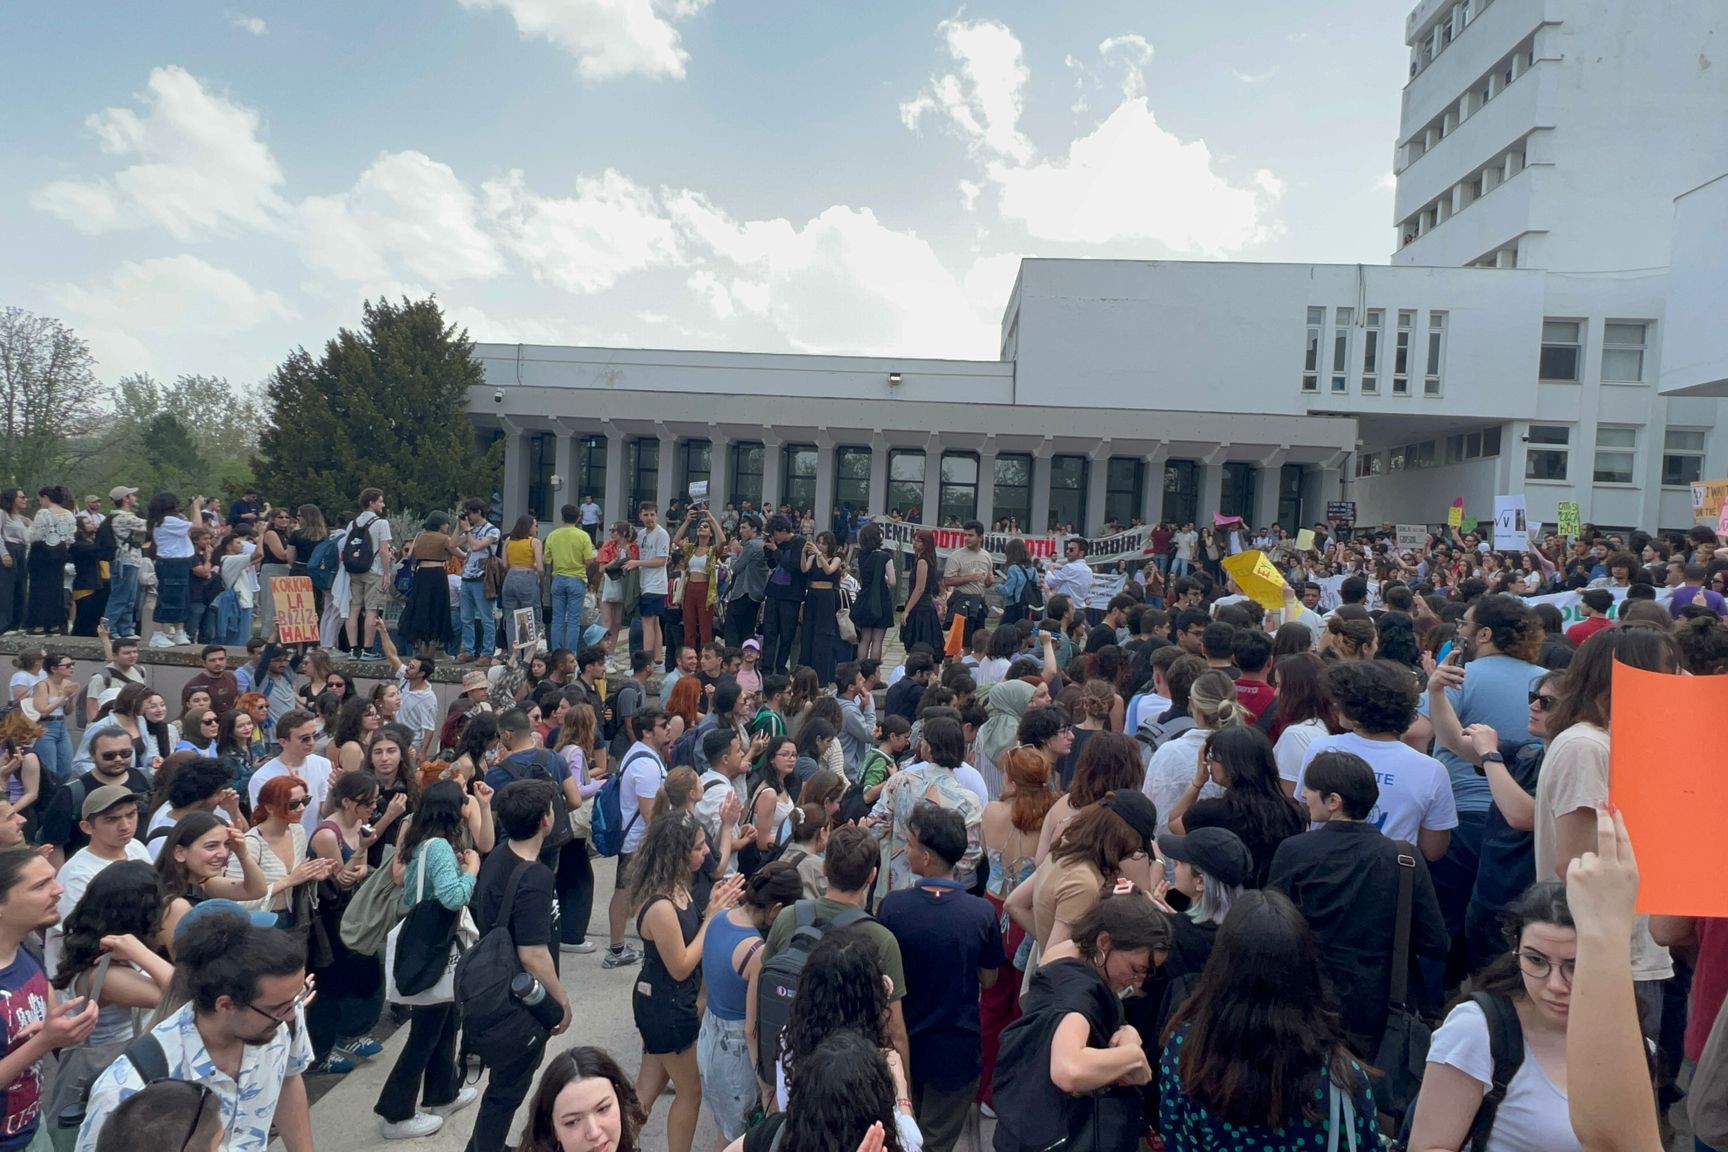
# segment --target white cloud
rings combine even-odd
[[[529,269],[536,278],[575,293],[594,293],[609,288],[624,274],[679,262],[679,249],[672,221],[665,215],[652,192],[611,168],[598,177],[578,178],[574,197],[551,198],[530,191],[520,170],[482,184],[486,213],[504,243]]]
[[[968,212],[974,211],[979,197],[982,191],[982,186],[973,180],[963,179],[957,183],[962,196],[963,208]]]
[[[1021,162],[1031,159],[1033,147],[1019,129],[1024,90],[1030,76],[1019,41],[1005,24],[991,20],[968,22],[952,19],[938,25],[959,71],[934,78],[925,90],[900,106],[902,122],[915,130],[926,113],[941,113],[974,155],[986,154]]]
[[[988,169],[991,180],[999,185],[1002,216],[1021,221],[1032,236],[1048,240],[1098,244],[1150,239],[1177,253],[1227,254],[1263,237],[1271,229],[1272,207],[1283,187],[1269,172],[1256,175],[1254,189],[1234,185],[1213,169],[1210,151],[1203,140],[1184,141],[1161,128],[1144,97],[1123,102],[1094,132],[1073,142],[1065,159],[1018,167],[996,164]]]
[[[352,190],[335,196],[309,197],[297,209],[302,254],[309,265],[348,281],[376,281],[395,275],[398,269],[437,285],[496,276],[505,270],[505,261],[492,237],[482,229],[475,196],[448,166],[415,151],[382,154],[361,176]]]
[[[1391,192],[1396,190],[1397,184],[1397,177],[1395,173],[1388,171],[1380,176],[1374,183],[1374,190],[1378,192]]]
[[[463,7],[473,10],[507,10],[523,37],[544,39],[576,58],[578,74],[586,81],[599,82],[634,74],[655,78],[684,78],[688,57],[674,22],[694,15],[706,7],[709,0],[671,0],[660,6],[649,0],[460,0]]]
[[[1098,49],[1100,56],[1107,62],[1117,60],[1123,69],[1121,88],[1124,99],[1132,99],[1145,94],[1144,66],[1153,58],[1153,46],[1140,34],[1125,34],[1107,38],[1099,43]]]
[[[1233,77],[1244,84],[1255,85],[1262,83],[1276,74],[1279,69],[1276,65],[1260,73],[1246,73],[1234,68],[1230,69]]]
[[[268,29],[265,21],[257,16],[236,14],[231,18],[234,26],[251,34],[257,38],[266,35]]]
[[[135,161],[107,179],[53,182],[34,193],[31,203],[87,233],[159,225],[180,241],[233,233],[237,228],[269,229],[285,207],[276,191],[284,176],[266,145],[258,138],[259,116],[255,111],[209,91],[197,78],[176,66],[153,69],[141,100],[149,107],[143,117],[130,108],[108,108],[86,119],[106,154]]]

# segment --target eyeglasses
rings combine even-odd
[[[1529,703],[1539,711],[1547,712],[1553,709],[1558,700],[1558,695],[1544,693],[1537,691],[1531,691],[1528,695]]]
[[[264,1009],[251,1002],[246,1003],[242,1006],[280,1025],[289,1024],[295,1019],[295,1013],[306,1001],[309,992],[303,990],[288,1004],[286,1015],[278,1015]]]
[[[114,751],[98,753],[96,758],[104,762],[110,762],[127,761],[131,759],[133,754],[131,748]]]
[[[313,741],[317,735],[314,731],[300,734],[291,734],[288,739],[298,742],[304,742],[309,743]]]
[[[1553,960],[1540,952],[1529,950],[1521,950],[1516,953],[1520,968],[1525,975],[1537,980],[1546,980],[1550,975],[1556,966]],[[1573,981],[1576,963],[1572,960],[1559,961],[1558,967],[1563,983],[1570,987]]]

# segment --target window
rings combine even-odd
[[[1348,380],[1350,326],[1353,320],[1353,308],[1339,308],[1335,310],[1334,345],[1332,356],[1331,392],[1335,394],[1346,393]]]
[[[1364,343],[1364,357],[1361,384],[1361,391],[1365,394],[1377,393],[1377,375],[1380,337],[1384,314],[1382,310],[1369,310],[1366,314],[1366,327]]]
[[[1318,392],[1318,377],[1320,348],[1324,318],[1324,308],[1310,307],[1307,310],[1307,330],[1301,388],[1305,392]]]
[[[550,481],[555,469],[556,436],[553,432],[527,434],[528,467],[527,472],[528,486],[526,511],[544,523],[552,517],[552,491]]]
[[[1642,383],[1647,324],[1639,322],[1609,322],[1604,325],[1604,337],[1601,378],[1605,382],[1630,383]]]
[[[1194,460],[1170,460],[1165,463],[1164,484],[1163,520],[1178,525],[1195,522],[1198,514],[1199,484],[1199,468]]]
[[[1684,429],[1667,429],[1664,434],[1661,483],[1665,486],[1682,487],[1701,481],[1703,474],[1706,432],[1702,430]]]
[[[1597,483],[1632,484],[1635,474],[1636,442],[1637,431],[1635,427],[1599,425],[1596,434],[1596,448],[1593,469],[1593,481]]]
[[[1462,462],[1464,458],[1464,452],[1465,438],[1464,434],[1452,434],[1447,437],[1445,449],[1445,463],[1449,465]]]
[[[731,474],[728,492],[741,509],[745,500],[750,501],[753,508],[762,511],[764,464],[764,446],[758,442],[738,442],[730,446],[730,462]]]
[[[993,514],[996,519],[1005,522],[1011,518],[1022,531],[1030,531],[1033,458],[1028,454],[1001,454],[996,457],[994,469],[993,496]]]
[[[625,516],[634,523],[638,506],[645,502],[656,502],[658,498],[657,489],[659,466],[659,440],[651,436],[631,439],[626,446],[626,476],[629,486]]]
[[[870,448],[857,446],[842,446],[836,450],[833,503],[835,508],[847,507],[855,512],[870,510],[870,486],[873,458]]]
[[[1570,428],[1566,426],[1531,424],[1529,428],[1525,479],[1536,480],[1565,481],[1568,475]]]
[[[1400,310],[1398,314],[1398,326],[1395,345],[1392,391],[1394,395],[1409,395],[1408,369],[1411,336],[1415,313],[1410,310]]]
[[[1143,493],[1144,462],[1135,457],[1111,457],[1107,462],[1106,489],[1104,516],[1106,521],[1113,520],[1125,528],[1140,516],[1143,505]]]
[[[781,502],[792,506],[795,514],[801,514],[806,510],[813,510],[816,502],[816,476],[818,465],[818,449],[812,444],[788,444],[783,449]]]
[[[1220,512],[1227,517],[1233,515],[1242,517],[1245,523],[1253,523],[1258,466],[1251,462],[1227,462],[1222,467],[1220,498]]]
[[[1542,326],[1542,339],[1539,378],[1545,381],[1578,382],[1581,360],[1581,334],[1582,326],[1581,322],[1545,320]]]
[[[1305,466],[1298,464],[1283,464],[1280,470],[1277,522],[1287,530],[1293,532],[1299,530],[1302,524],[1302,490],[1305,479]]]
[[[1381,469],[1377,466],[1379,458],[1377,454],[1372,452],[1358,452],[1355,457],[1354,476],[1358,478],[1365,478],[1379,473]]]
[[[979,457],[975,452],[943,452],[940,463],[939,511],[942,525],[951,521],[962,524],[976,517],[979,468]]]
[[[1424,379],[1424,396],[1437,397],[1441,395],[1441,375],[1444,340],[1447,314],[1443,312],[1431,312],[1429,318],[1428,343]]]
[[[1501,429],[1498,425],[1482,431],[1482,448],[1481,455],[1486,458],[1496,457],[1500,454],[1501,442]]]
[[[597,503],[604,499],[606,484],[606,466],[607,438],[603,436],[578,437],[575,444],[575,463],[576,475],[573,479],[574,493],[578,503],[590,498]]]
[[[1086,504],[1089,460],[1082,455],[1058,455],[1051,458],[1051,467],[1049,501],[1049,527],[1054,528],[1059,525],[1072,525],[1074,531],[1084,533],[1087,529]]]
[[[925,453],[920,450],[897,450],[890,451],[889,460],[888,505],[890,510],[898,510],[905,519],[923,523],[924,482],[925,478]]]
[[[687,498],[691,483],[706,482],[711,479],[711,443],[705,439],[686,439],[679,444],[679,487],[675,493],[676,498]]]

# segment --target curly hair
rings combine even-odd
[[[789,1088],[788,1105],[780,1143],[782,1152],[826,1152],[838,1148],[852,1148],[873,1123],[882,1124],[885,1149],[901,1152],[895,1116],[897,1103],[893,1077],[880,1047],[852,1029],[843,1029],[830,1033],[804,1060],[804,1074],[796,1088]]]
[[[1081,749],[1068,793],[1069,804],[1076,810],[1096,802],[1109,792],[1140,787],[1144,776],[1144,766],[1140,757],[1139,742],[1130,736],[1105,731],[1093,735]]]
[[[1414,720],[1417,708],[1417,687],[1409,668],[1387,661],[1351,661],[1336,661],[1327,669],[1326,686],[1341,716],[1368,734],[1403,733]]]
[[[796,1091],[798,1060],[813,1053],[827,1035],[845,1028],[856,1032],[877,1049],[888,1047],[889,996],[873,941],[861,931],[850,928],[828,931],[811,952],[797,988],[781,1038],[781,1055],[789,1094]]]
[[[1719,618],[1712,614],[1683,619],[1675,630],[1675,637],[1683,657],[1686,670],[1696,676],[1722,674],[1728,667],[1728,629]]]
[[[0,742],[9,743],[18,748],[26,748],[45,734],[46,730],[28,717],[22,708],[10,708],[0,715]]]
[[[101,942],[105,936],[131,935],[145,941],[155,934],[162,920],[163,898],[156,871],[145,861],[125,860],[107,867],[91,879],[85,892],[63,923],[64,938],[60,963],[52,984],[62,990],[69,988],[75,978],[96,964],[104,953]]]
[[[520,1152],[561,1152],[562,1146],[556,1131],[555,1105],[558,1095],[569,1085],[578,1081],[599,1078],[610,1081],[620,1115],[620,1137],[614,1152],[638,1152],[638,1142],[646,1117],[631,1080],[608,1053],[597,1047],[580,1046],[565,1050],[552,1058],[545,1067],[532,1102]]]
[[[1420,665],[1420,650],[1417,644],[1413,620],[1406,612],[1388,611],[1382,614],[1378,622],[1378,643],[1377,656],[1414,668]]]
[[[703,831],[701,824],[692,813],[673,810],[651,821],[631,862],[628,880],[629,903],[632,908],[641,909],[652,899],[688,889],[693,879],[689,859]]]

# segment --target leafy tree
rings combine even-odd
[[[465,409],[469,390],[485,382],[467,333],[447,323],[435,299],[366,302],[360,330],[341,329],[316,360],[303,348],[296,349],[275,371],[266,384],[267,408],[256,471],[259,491],[278,506],[313,502],[332,515],[352,509],[359,490],[367,485],[382,488],[392,509],[419,513],[453,506],[463,497],[492,490],[500,463],[497,451],[481,453]]]
[[[115,389],[113,420],[107,434],[107,463],[97,488],[120,481],[152,490],[168,487],[189,495],[236,495],[249,484],[263,415],[257,398],[232,387],[224,377],[182,375],[166,385],[143,373],[122,378]],[[183,434],[185,450],[178,456],[156,457],[152,444],[162,445]],[[154,470],[149,476],[138,473],[140,463]],[[158,423],[170,417],[173,427]]]
[[[139,477],[135,483],[147,492],[170,491],[204,494],[199,482],[205,473],[206,465],[200,454],[192,432],[181,418],[171,412],[161,412],[151,418],[143,431],[140,460],[147,475]]]
[[[97,405],[102,388],[94,373],[94,360],[85,341],[59,321],[14,307],[0,309],[0,481],[32,488],[45,483],[60,483],[74,456],[74,442],[96,430],[103,416]]]

